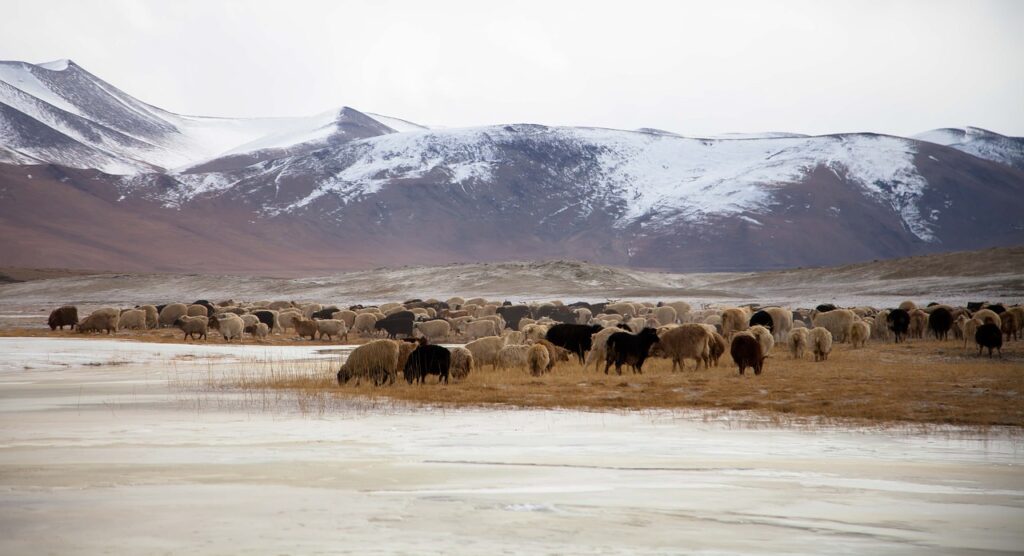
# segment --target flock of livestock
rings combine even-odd
[[[861,347],[869,340],[900,342],[930,335],[940,340],[955,339],[1001,356],[1002,342],[1019,339],[1024,325],[1024,307],[974,302],[963,308],[937,304],[919,308],[909,300],[890,310],[867,307],[839,308],[829,304],[795,311],[779,307],[730,307],[695,310],[686,302],[535,303],[530,305],[455,297],[444,301],[432,299],[345,308],[282,301],[246,303],[197,301],[191,304],[144,305],[129,309],[103,308],[79,320],[76,306],[62,306],[49,315],[51,330],[70,326],[82,333],[168,327],[180,328],[185,339],[206,340],[210,330],[216,330],[227,343],[247,335],[259,340],[291,330],[300,338],[347,341],[351,333],[372,339],[354,349],[337,374],[339,384],[367,379],[377,385],[392,384],[400,371],[409,383],[423,383],[428,375],[437,375],[439,381],[464,378],[475,368],[527,368],[533,376],[549,372],[559,362],[575,357],[584,367],[604,365],[606,375],[613,365],[620,376],[624,365],[641,374],[645,360],[653,356],[672,360],[674,371],[693,359],[696,368],[715,366],[727,350],[742,375],[748,367],[758,376],[775,343],[785,343],[793,359],[812,354],[815,361],[826,361],[835,342]],[[465,342],[464,346],[445,348],[438,343]]]

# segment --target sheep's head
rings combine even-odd
[[[352,377],[352,373],[347,369],[343,366],[337,373],[337,379],[339,386],[343,385],[349,382]]]

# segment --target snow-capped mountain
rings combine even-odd
[[[974,127],[948,128],[937,129],[915,135],[915,139],[952,147],[956,149],[976,156],[1020,169],[1024,169],[1024,137],[1009,137],[983,129]]]
[[[570,257],[606,263],[686,270],[726,270],[828,264],[1024,242],[1024,172],[1015,157],[1021,140],[978,130],[939,130],[914,139],[866,133],[813,136],[776,132],[693,138],[655,129],[633,131],[523,124],[433,129],[406,121],[348,108],[303,118],[227,119],[180,116],[138,101],[69,62],[37,65],[0,62],[0,163],[0,215],[0,232],[17,239],[1,248],[10,264],[138,269],[179,269],[180,262],[250,270],[355,268],[391,264]],[[90,234],[90,221],[100,228],[115,225],[116,233]]]
[[[283,118],[216,118],[178,115],[139,101],[88,72],[69,59],[37,65],[15,61],[0,61],[0,161],[19,163],[52,163],[81,168],[95,168],[111,174],[129,174],[176,169],[203,164],[218,158],[230,159],[215,166],[220,168],[308,150],[349,140],[396,132],[382,120],[404,128],[416,125],[394,118],[372,118],[347,107],[307,117]]]

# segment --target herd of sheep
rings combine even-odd
[[[103,308],[79,320],[76,306],[61,306],[49,315],[51,330],[70,326],[82,333],[177,327],[185,339],[207,340],[209,331],[215,329],[227,343],[247,335],[259,340],[292,330],[298,338],[347,341],[352,333],[371,340],[354,349],[336,376],[339,383],[366,380],[378,385],[394,383],[399,371],[408,382],[424,382],[427,375],[437,375],[440,382],[466,377],[474,368],[526,368],[533,376],[550,372],[557,363],[574,357],[586,368],[621,371],[623,364],[640,374],[647,357],[661,357],[672,361],[674,371],[693,359],[696,368],[715,366],[727,350],[742,375],[748,367],[760,375],[766,358],[776,344],[784,344],[793,358],[802,359],[810,352],[816,361],[826,361],[835,341],[859,348],[870,340],[900,342],[929,335],[941,340],[953,338],[1000,356],[1003,342],[1020,338],[1024,324],[1024,307],[973,302],[962,308],[935,303],[921,308],[909,300],[894,308],[816,306],[813,310],[749,306],[694,309],[686,302],[533,303],[521,304],[455,297],[446,300],[418,299],[372,306],[339,307],[281,301],[245,303],[197,301],[191,304],[143,305],[128,309]],[[464,342],[464,346],[446,348],[437,344]]]

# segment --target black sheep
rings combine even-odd
[[[833,304],[821,304],[816,307],[816,309],[819,313],[832,311],[838,308]]]
[[[759,310],[750,317],[749,324],[751,326],[760,325],[766,327],[769,331],[773,331],[773,319],[770,314],[763,310]]]
[[[761,345],[756,338],[748,334],[737,334],[733,339],[731,344],[730,351],[731,357],[737,365],[739,370],[739,374],[744,375],[746,367],[752,367],[755,375],[759,375],[762,373],[763,363],[767,356],[763,354]]]
[[[634,374],[642,373],[642,367],[650,352],[650,348],[659,342],[656,330],[652,328],[645,328],[636,335],[624,332],[618,332],[611,335],[607,341],[605,374],[608,374],[609,367],[614,362],[617,374],[621,375],[621,368],[623,364],[628,364],[632,367]]]
[[[77,307],[70,305],[66,305],[53,310],[50,314],[48,320],[48,324],[51,330],[55,330],[59,327],[62,331],[66,324],[73,330],[79,321],[78,316]]]
[[[448,383],[451,358],[451,352],[446,348],[437,345],[421,344],[410,355],[403,369],[403,375],[409,384],[416,382],[424,384],[426,375],[431,374],[438,375],[440,382]]]
[[[910,317],[908,312],[899,308],[891,310],[887,316],[887,320],[890,329],[894,334],[896,343],[903,342],[908,333],[910,322]]]
[[[252,313],[261,323],[266,324],[270,332],[274,332],[276,325],[276,316],[272,311],[268,310],[257,310]]]
[[[320,320],[328,320],[332,319],[332,315],[339,310],[337,307],[328,307],[315,312],[311,314],[311,319]]]
[[[385,330],[390,338],[396,338],[400,334],[407,336],[412,336],[414,327],[415,314],[410,311],[398,311],[376,322],[374,325],[375,330]]]
[[[928,327],[936,339],[941,340],[946,340],[952,327],[953,319],[951,311],[944,307],[938,307],[932,311],[928,319]]]
[[[513,330],[519,330],[519,324],[522,318],[532,318],[531,309],[525,305],[504,305],[497,308],[496,312],[505,320],[507,326]]]
[[[592,346],[592,335],[603,328],[599,325],[589,325],[569,324],[564,323],[553,325],[546,334],[546,339],[556,346],[561,347],[575,354],[579,360],[580,364],[583,363],[586,352],[590,350]]]
[[[998,352],[1001,359],[1001,349],[1003,341],[1002,336],[1002,332],[999,327],[991,323],[987,323],[978,327],[975,334],[975,340],[979,348],[978,355],[981,356],[983,349],[987,348],[990,359],[994,348]]]

